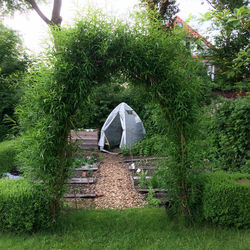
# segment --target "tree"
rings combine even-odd
[[[211,28],[218,30],[218,35],[214,36],[215,46],[209,47],[205,55],[210,57],[218,70],[216,73],[216,79],[217,87],[224,90],[229,90],[239,88],[247,89],[248,82],[247,78],[249,70],[249,63],[247,54],[249,54],[249,42],[250,38],[249,31],[249,23],[248,19],[249,15],[249,8],[247,8],[248,1],[240,0],[236,1],[209,1],[214,10],[205,14],[205,20],[211,20],[213,27]]]
[[[176,5],[176,0],[141,0],[142,4],[145,4],[149,9],[154,10],[156,9],[159,15],[159,17],[160,19],[165,21],[166,22],[170,22],[173,18],[179,11],[178,5]]]
[[[44,22],[50,26],[56,26],[54,25],[60,26],[62,21],[62,17],[60,15],[62,3],[62,0],[54,0],[53,2],[53,6],[51,18],[46,17],[37,4],[42,1],[30,0],[19,0],[21,1],[13,0],[3,0],[1,1],[0,2],[0,12],[3,14],[12,13],[15,11],[21,11],[21,12],[32,9],[35,10],[40,17]]]
[[[6,134],[8,134],[11,127],[4,122],[4,117],[8,116],[13,118],[14,110],[15,106],[19,100],[20,86],[19,82],[22,74],[26,69],[28,64],[28,59],[22,47],[21,39],[19,37],[16,31],[13,30],[6,27],[0,22],[0,140],[2,140]]]
[[[220,11],[224,10],[225,8],[231,10],[233,12],[234,9],[243,6],[247,6],[249,2],[249,0],[217,0],[206,0],[213,9],[216,9]]]

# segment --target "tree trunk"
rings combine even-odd
[[[47,25],[52,26],[60,26],[62,21],[62,17],[60,15],[62,3],[62,0],[54,0],[53,8],[52,13],[51,19],[50,19],[44,15],[42,11],[40,9],[35,0],[24,0],[31,5],[31,6],[37,13],[40,17]]]

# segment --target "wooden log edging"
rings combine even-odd
[[[98,167],[91,167],[87,166],[83,166],[79,168],[76,168],[73,170],[78,171],[97,171],[98,169]]]
[[[128,162],[143,161],[151,161],[155,160],[168,159],[168,157],[150,157],[148,158],[139,158],[127,159],[123,159],[124,162]]]
[[[133,190],[137,190],[135,189],[134,180],[132,176],[130,176],[132,187]]]
[[[154,193],[164,193],[168,191],[164,189],[153,189]],[[137,191],[141,193],[148,193],[149,191],[149,189],[138,189]]]
[[[131,165],[127,168],[130,170],[135,170],[139,169],[146,170],[156,170],[159,168],[155,166],[131,166]]]
[[[90,184],[94,183],[94,179],[91,177],[89,178],[72,178],[66,182],[69,184]]]
[[[64,194],[64,198],[95,198],[98,196],[95,194]]]
[[[138,176],[133,176],[134,181],[135,180],[138,180],[142,177]],[[151,176],[146,176],[146,179],[151,179],[153,177]]]

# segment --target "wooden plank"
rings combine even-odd
[[[166,190],[162,189],[153,189],[155,193],[159,193],[164,192],[165,194]],[[138,189],[138,192],[143,193],[148,193],[149,191],[149,189]]]
[[[138,180],[142,177],[138,176],[133,176],[134,181],[135,180]],[[146,179],[148,179],[152,178],[152,176],[146,176]]]
[[[64,194],[64,198],[95,198],[98,196],[95,194]]]
[[[168,157],[152,157],[150,158],[139,158],[127,159],[123,159],[124,162],[128,162],[143,161],[151,161],[155,160],[168,159]]]
[[[80,168],[76,168],[73,170],[80,171],[97,171],[98,169],[98,167],[92,167],[84,166]]]
[[[71,184],[90,184],[94,183],[94,179],[92,178],[72,178],[66,183]]]
[[[82,166],[80,168],[76,168],[73,170],[80,171],[86,171],[90,170],[97,171],[98,169],[98,165],[100,164],[95,163],[91,165],[90,164],[86,164]]]
[[[139,169],[146,170],[155,170],[159,168],[155,166],[134,166],[134,167],[130,165],[128,169],[131,170],[135,170]]]

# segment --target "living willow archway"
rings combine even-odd
[[[53,218],[59,207],[59,202],[64,192],[64,184],[68,177],[71,157],[71,146],[67,139],[72,125],[71,121],[81,103],[86,101],[93,88],[98,85],[108,81],[115,75],[121,75],[133,84],[142,86],[154,96],[155,101],[159,103],[165,118],[166,124],[169,128],[172,141],[169,165],[171,172],[173,186],[177,186],[172,194],[175,199],[177,208],[183,216],[192,215],[189,207],[187,175],[190,176],[190,158],[188,146],[193,139],[196,129],[195,123],[201,97],[201,87],[204,79],[201,75],[203,69],[197,60],[193,58],[182,42],[184,38],[182,32],[174,31],[167,33],[161,29],[159,23],[150,23],[143,17],[137,17],[133,26],[128,25],[108,19],[100,13],[96,12],[77,22],[74,27],[62,29],[54,34],[59,50],[54,52],[47,63],[43,63],[31,74],[25,98],[19,109],[20,122],[26,129],[26,139],[23,143],[24,149],[20,156],[24,162],[26,167],[33,178],[42,180],[51,197],[51,209]]]

